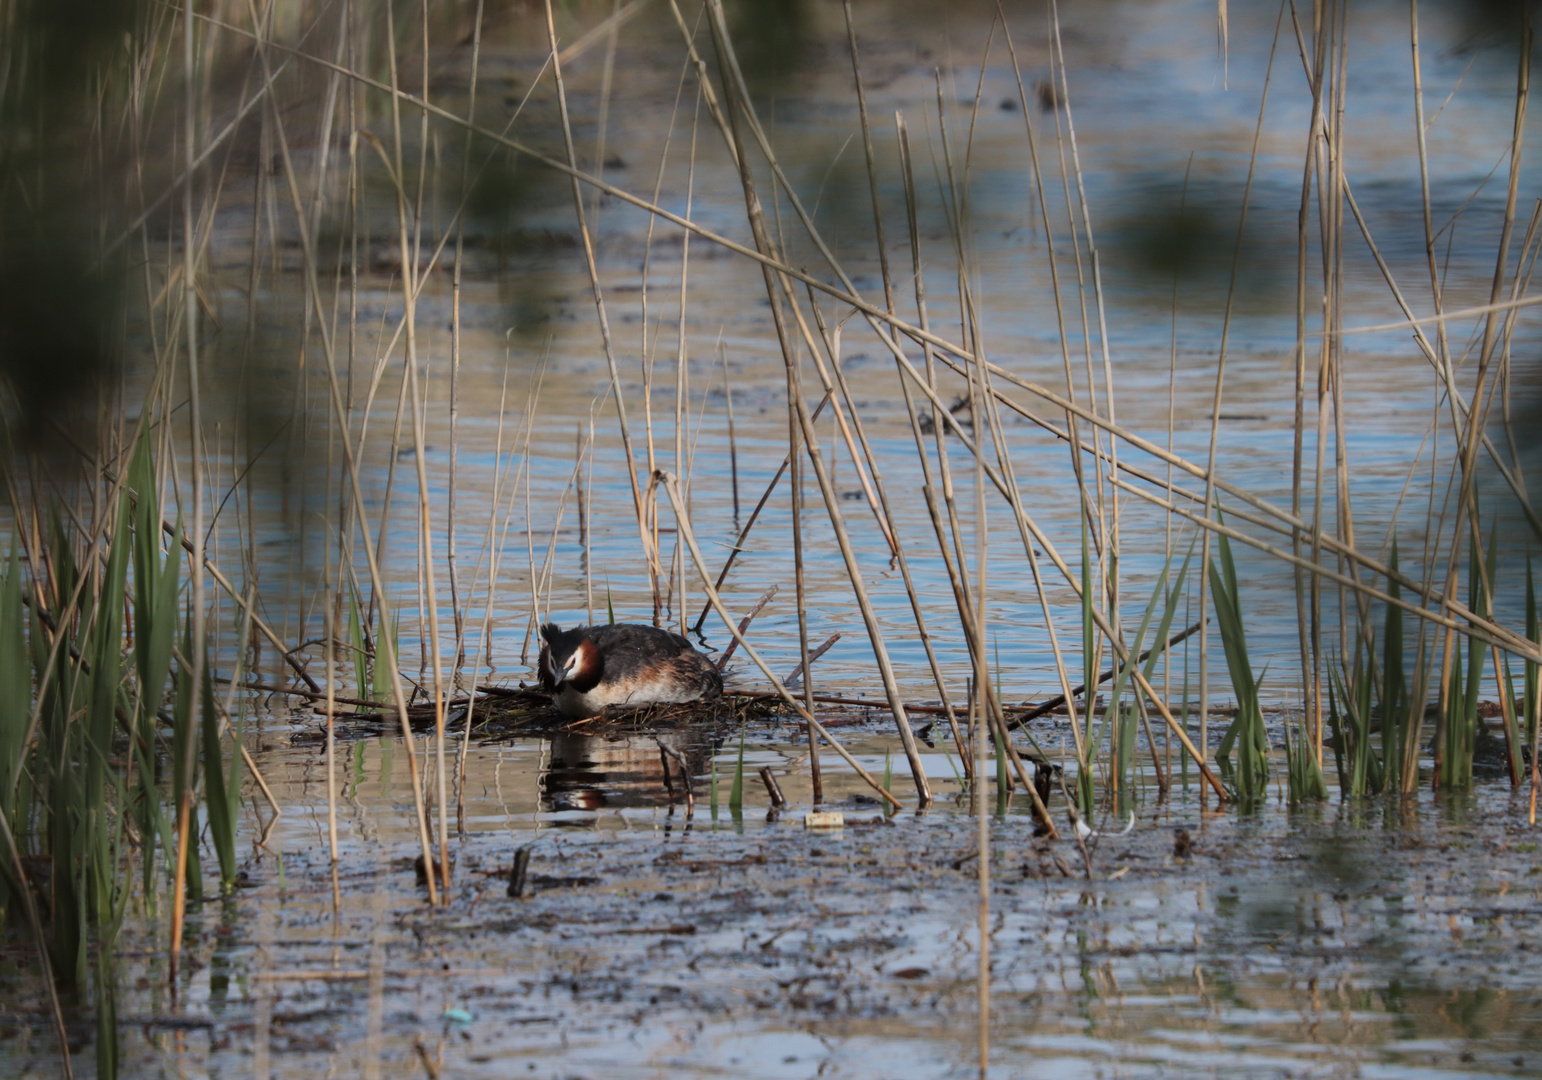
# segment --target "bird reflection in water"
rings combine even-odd
[[[711,731],[681,730],[654,734],[611,736],[558,732],[551,737],[550,762],[540,780],[543,809],[549,812],[576,811],[596,813],[611,810],[669,805],[670,800],[660,755],[660,743],[684,757],[694,778],[708,771],[716,744]],[[669,768],[678,788],[678,763],[672,760]]]

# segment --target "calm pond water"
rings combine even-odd
[[[535,180],[506,211],[511,233],[473,219],[465,261],[456,515],[462,598],[476,667],[484,613],[491,610],[483,676],[506,682],[525,674],[533,576],[544,582],[542,608],[561,621],[652,615],[613,400],[566,187]],[[1230,261],[1277,12],[1265,4],[1232,11],[1227,61],[1215,50],[1213,2],[1071,4],[1063,31],[1080,161],[1102,262],[1114,404],[1121,424],[1204,462]],[[944,171],[936,105],[940,77],[958,172],[969,140],[970,255],[984,350],[1007,369],[1059,389],[1065,385],[1044,233],[1034,202],[1018,87],[998,32],[986,55],[993,8],[942,17],[883,7],[859,12],[891,262],[903,274],[910,261],[892,115],[901,109],[912,131],[932,320],[939,333],[958,338],[956,263],[939,188]],[[696,239],[684,298],[687,365],[683,467],[676,468],[674,414],[682,246],[678,232],[613,199],[590,208],[638,469],[650,439],[660,465],[689,475],[693,527],[715,565],[786,453],[786,377],[757,267]],[[1273,66],[1241,259],[1218,441],[1220,475],[1279,505],[1289,506],[1293,380],[1295,227],[1310,103],[1288,16]],[[1432,195],[1447,309],[1486,301],[1498,238],[1514,92],[1514,51],[1457,5],[1427,5],[1422,29]],[[1420,557],[1430,499],[1444,498],[1451,437],[1443,431],[1433,478],[1425,439],[1436,404],[1434,375],[1404,332],[1346,339],[1345,422],[1356,538],[1378,553],[1396,532],[1406,568]],[[1371,234],[1416,311],[1429,311],[1405,6],[1388,3],[1354,6],[1344,132],[1347,173]],[[619,48],[605,139],[608,179],[684,211],[732,238],[749,243],[741,193],[716,132],[702,119],[694,175],[688,172],[692,92],[677,100],[674,25],[660,13],[635,20]],[[866,296],[881,296],[855,104],[838,7],[809,8],[810,50],[761,105],[777,152],[843,266]],[[846,325],[841,354],[868,438],[879,459],[930,631],[957,694],[967,667],[956,611],[919,489],[920,469],[892,362],[859,319]],[[321,615],[308,605],[326,549],[315,514],[331,506],[341,451],[324,452],[319,419],[302,451],[290,450],[288,487],[259,495],[260,562],[290,640],[316,638]],[[1042,615],[1014,525],[991,493],[988,621],[1007,695],[1026,698],[1058,689]],[[821,687],[874,690],[878,673],[816,485],[807,480],[803,506],[812,642],[843,635],[815,671]],[[936,698],[907,597],[832,421],[821,420],[822,439],[875,609],[907,694]],[[797,657],[789,495],[783,481],[724,591],[738,613],[773,584],[783,590],[757,622],[755,640],[779,671]],[[1077,393],[1085,401],[1089,350],[1102,395],[1096,312],[1084,346],[1051,113],[1037,109],[1032,86],[1050,76],[1043,13],[1034,8],[1011,22],[1046,166]],[[442,622],[450,624],[447,574],[449,280],[431,277],[418,306],[426,373],[428,463]],[[1069,449],[1025,420],[1006,420],[1005,434],[1028,510],[1073,568],[1081,545]],[[1298,657],[1291,575],[1278,560],[1237,546],[1255,665],[1269,667],[1265,695],[1292,700]],[[390,269],[391,205],[374,201],[372,271],[361,277],[355,383],[362,401],[370,358],[390,340],[401,306]],[[422,635],[410,456],[399,458],[387,554],[409,659]],[[1122,504],[1124,618],[1137,622],[1169,549],[1166,518],[1128,495]],[[1384,324],[1399,312],[1363,239],[1351,230],[1344,251],[1346,325]],[[400,364],[393,360],[379,384],[363,458],[377,524]],[[525,48],[490,47],[487,79],[516,103],[542,60],[534,40]],[[1522,316],[1513,347],[1515,408],[1527,417],[1538,386],[1536,320]],[[580,146],[598,138],[599,52],[571,65]],[[1487,481],[1484,491],[1504,530],[1501,581],[1520,575],[1525,541],[1504,494]],[[1061,641],[1074,651],[1080,615],[1072,593],[1050,567],[1049,590]],[[776,207],[793,261],[829,276],[783,199]],[[243,267],[249,226],[237,186],[223,230],[231,267]],[[552,104],[537,94],[518,131],[548,146]],[[966,528],[973,517],[972,474],[960,443],[952,444]],[[291,330],[275,329],[274,372],[292,370]],[[581,500],[573,487],[574,455],[593,425]],[[232,271],[223,302],[244,311],[245,270]],[[1125,446],[1121,459],[1162,477],[1166,467]],[[691,622],[704,602],[692,568],[684,583]],[[1176,282],[1171,271],[1175,243],[1195,255]],[[661,514],[663,558],[674,558],[667,502]],[[321,373],[308,385],[317,418],[325,415]],[[713,648],[726,640],[715,616],[703,628]],[[501,558],[489,601],[490,536]],[[1505,589],[1500,614],[1515,620],[1516,590]],[[1315,416],[1308,409],[1306,462],[1314,459]],[[1324,514],[1334,514],[1331,450]],[[1535,188],[1522,172],[1523,220]],[[1039,415],[1059,419],[1024,393],[1016,396]],[[1188,231],[1162,233],[1183,209]]]

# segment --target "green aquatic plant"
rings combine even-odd
[[[731,785],[728,804],[731,811],[736,814],[742,811],[744,787],[745,726],[741,725],[739,736],[739,743],[733,780]]]
[[[1217,749],[1217,758],[1226,772],[1232,772],[1238,802],[1245,807],[1257,806],[1266,793],[1269,770],[1268,747],[1259,692],[1259,681],[1254,674],[1248,652],[1241,597],[1228,538],[1223,533],[1219,538],[1219,558],[1210,566],[1210,585],[1229,673],[1237,705],[1237,714],[1228,727]],[[1238,759],[1234,768],[1229,760],[1234,748]]]
[[[1435,746],[1436,780],[1438,786],[1445,789],[1460,789],[1471,785],[1473,761],[1481,721],[1478,707],[1485,663],[1485,648],[1475,639],[1465,639],[1466,668],[1463,672],[1464,636],[1448,631],[1446,664],[1448,675],[1438,720]],[[1491,610],[1494,565],[1497,555],[1496,530],[1491,530],[1486,560],[1477,529],[1474,524],[1468,547],[1468,605],[1479,617],[1486,618]]]

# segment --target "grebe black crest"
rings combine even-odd
[[[611,705],[632,706],[710,701],[722,695],[722,678],[714,665],[682,636],[650,625],[629,623],[576,627],[565,631],[552,622],[541,626],[543,644],[538,661],[540,686],[552,693],[554,706],[571,717],[587,718]]]

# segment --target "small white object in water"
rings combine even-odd
[[[837,811],[813,811],[805,814],[804,819],[805,828],[842,828],[844,824],[844,818],[842,813]]]
[[[1131,810],[1128,822],[1123,830],[1117,833],[1108,834],[1103,831],[1091,829],[1079,815],[1075,815],[1075,826],[1078,837],[1083,840],[1104,835],[1123,836],[1128,834],[1133,830],[1135,822],[1135,813]]]

